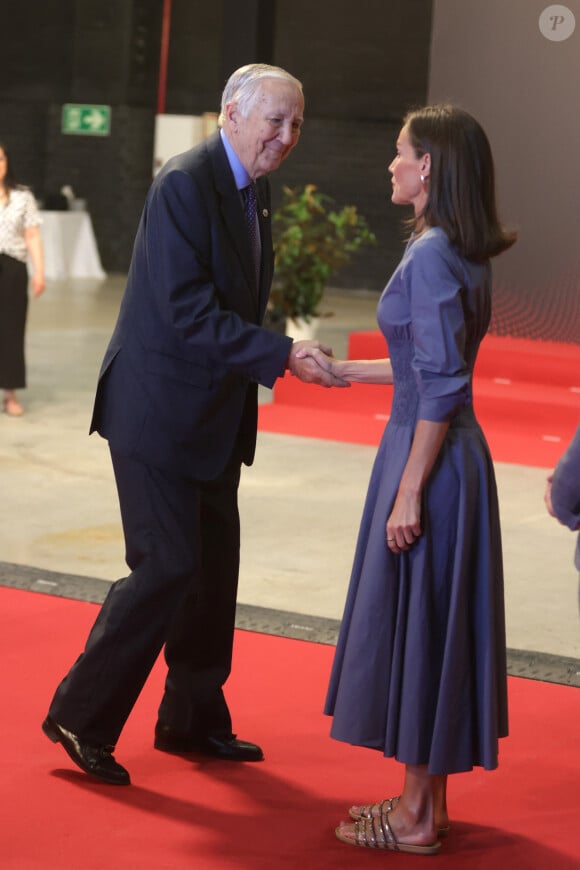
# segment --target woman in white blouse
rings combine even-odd
[[[23,409],[16,396],[15,389],[25,387],[24,337],[28,302],[28,276],[27,261],[29,255],[33,266],[32,289],[34,297],[41,295],[45,288],[43,252],[39,228],[40,218],[34,196],[30,190],[16,183],[6,147],[0,142],[0,388],[4,389],[3,407],[5,412],[13,417],[23,415]]]

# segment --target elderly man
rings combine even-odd
[[[129,576],[112,585],[82,653],[56,691],[42,729],[53,742],[60,742],[75,764],[89,774],[111,784],[130,784],[129,772],[113,758],[114,745],[164,643],[168,674],[155,732],[155,748],[171,752],[200,752],[226,760],[257,761],[264,757],[259,746],[236,739],[222,687],[230,672],[238,576],[240,539],[237,496],[241,464],[252,464],[256,440],[258,383],[270,388],[286,368],[303,380],[329,386],[344,383],[299,354],[311,342],[295,342],[261,327],[273,272],[268,173],[278,168],[300,139],[304,104],[301,83],[281,68],[254,63],[235,71],[227,83],[222,98],[220,129],[201,144],[169,161],[153,182],[142,215],[118,321],[102,364],[91,427],[109,442],[123,522]]]

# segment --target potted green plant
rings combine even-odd
[[[283,202],[273,215],[273,234],[275,250],[274,284],[270,304],[270,314],[273,319],[285,318],[288,325],[287,331],[294,336],[305,324],[310,325],[320,317],[320,305],[329,279],[340,269],[349,263],[354,255],[363,245],[374,244],[377,239],[370,230],[364,217],[358,213],[356,206],[349,205],[336,209],[332,198],[320,192],[314,184],[308,184],[302,188],[283,187]]]

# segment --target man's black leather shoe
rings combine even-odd
[[[187,753],[199,753],[222,760],[253,762],[260,761],[264,758],[262,749],[255,744],[239,740],[233,734],[228,737],[213,737],[199,738],[176,732],[167,726],[156,725],[154,747],[161,751],[178,754]]]
[[[62,727],[48,715],[42,725],[43,731],[50,740],[55,743],[60,742],[72,761],[85,772],[107,783],[117,785],[130,785],[130,779],[128,771],[114,760],[112,753],[113,747],[82,742],[76,735]]]

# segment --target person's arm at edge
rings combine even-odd
[[[32,281],[33,293],[35,297],[41,296],[45,288],[44,261],[42,242],[40,231],[38,226],[30,226],[25,229],[24,234],[25,243],[32,262],[33,270]]]
[[[545,500],[549,513],[573,531],[580,529],[580,425],[567,449],[560,459],[548,481],[546,489]]]

